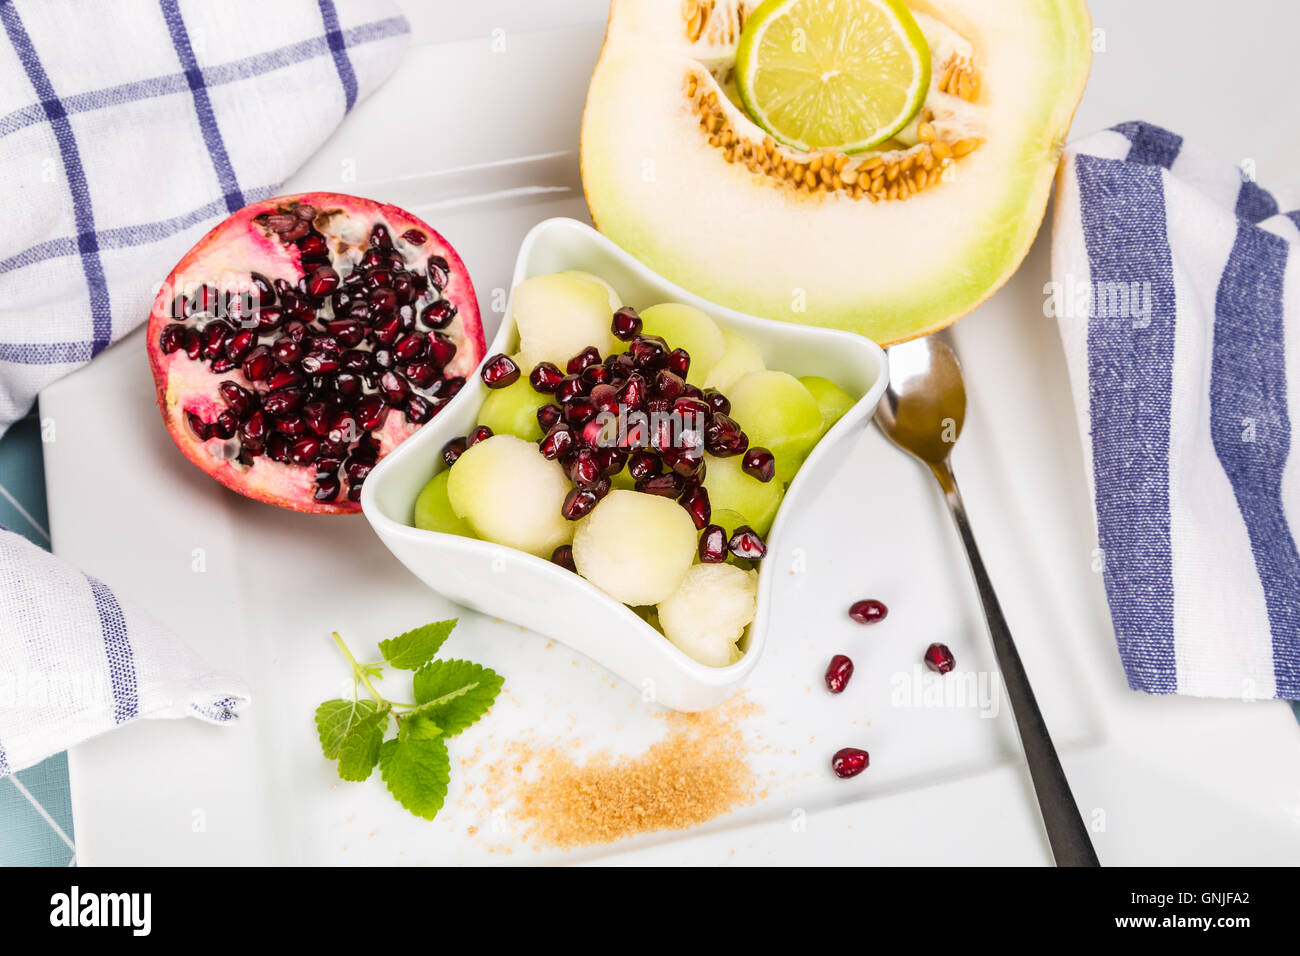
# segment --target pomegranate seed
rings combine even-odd
[[[211,360],[217,358],[223,350],[226,338],[232,329],[224,323],[217,320],[208,324],[203,330],[204,344],[204,355]]]
[[[326,327],[330,337],[336,340],[340,347],[348,349],[360,344],[366,336],[366,328],[361,322],[354,319],[343,319],[329,322]]]
[[[553,394],[565,377],[564,373],[555,365],[549,362],[542,362],[535,366],[530,374],[530,383],[536,392]]]
[[[275,371],[271,376],[267,384],[269,391],[275,391],[284,387],[301,385],[303,381],[301,376],[296,372],[291,369],[284,369],[282,368]]]
[[[640,335],[631,342],[628,352],[632,357],[634,363],[639,369],[656,370],[665,366],[668,360],[668,351],[665,340],[656,336]]]
[[[596,405],[589,399],[585,397],[576,397],[563,406],[563,417],[566,422],[575,427],[581,426],[592,420],[597,413]]]
[[[597,365],[602,361],[599,351],[593,346],[589,346],[568,360],[566,369],[569,374],[577,374],[591,366]]]
[[[925,664],[932,670],[944,675],[955,668],[955,659],[950,649],[943,643],[932,643],[927,649],[924,655]]]
[[[160,337],[160,346],[164,354],[170,354],[182,348],[184,344],[186,327],[178,323],[174,323],[165,327]]]
[[[653,384],[653,391],[656,397],[673,401],[681,395],[685,384],[682,378],[674,372],[664,368],[656,373]]]
[[[556,399],[559,404],[564,405],[576,398],[586,394],[587,386],[578,375],[566,375],[561,381],[555,392]]]
[[[538,445],[542,455],[549,460],[555,460],[568,454],[573,448],[576,442],[573,431],[563,424],[554,425]]]
[[[642,321],[636,311],[630,307],[623,307],[614,313],[611,328],[615,337],[623,341],[630,341],[636,338],[641,332],[643,325]]]
[[[421,231],[415,228],[411,228],[404,232],[401,237],[405,241],[413,245],[422,245],[427,239],[426,235]]]
[[[591,365],[580,373],[580,377],[584,384],[591,386],[600,384],[611,383],[614,378],[614,373],[605,364]]]
[[[330,425],[329,407],[322,401],[314,401],[304,404],[302,411],[302,415],[308,429],[320,436],[324,436],[328,433]]]
[[[715,412],[705,431],[705,444],[708,451],[716,457],[729,457],[741,454],[747,450],[750,441],[738,424],[726,414]]]
[[[330,266],[323,266],[313,271],[308,282],[308,292],[313,298],[321,299],[333,292],[338,287],[340,279],[338,272]]]
[[[648,387],[645,380],[640,374],[633,372],[619,389],[617,395],[618,402],[629,411],[640,410],[646,402]]]
[[[721,563],[725,561],[727,553],[727,540],[725,531],[720,525],[710,524],[705,527],[700,538],[698,549],[699,558],[702,563]]]
[[[269,349],[265,346],[259,345],[246,356],[241,365],[241,370],[246,379],[252,382],[262,381],[268,378],[274,366],[274,360]]]
[[[317,480],[316,488],[313,494],[314,499],[318,501],[331,501],[335,499],[340,489],[340,484],[337,478],[328,476]]]
[[[690,364],[690,357],[688,352],[680,348],[671,351],[667,358],[667,369],[683,379],[687,377]]]
[[[715,388],[704,389],[704,398],[712,410],[716,414],[729,414],[731,408],[731,404],[724,394]]]
[[[241,419],[246,418],[254,407],[254,399],[252,394],[234,382],[226,381],[219,384],[219,391],[223,401],[230,410]]]
[[[407,401],[405,408],[406,419],[413,424],[423,424],[432,418],[437,407],[419,395],[413,395]]]
[[[628,453],[622,449],[615,447],[601,447],[594,452],[603,476],[611,476],[622,471],[628,460]]]
[[[867,751],[854,748],[843,748],[834,754],[831,761],[832,770],[839,778],[850,778],[859,774],[869,766],[869,755]]]
[[[826,684],[831,693],[840,694],[847,685],[854,671],[854,665],[850,658],[845,655],[839,654],[833,656],[824,675]]]
[[[446,288],[450,278],[450,271],[448,261],[441,256],[430,256],[427,262],[428,277],[430,284],[440,291]]]
[[[405,374],[410,383],[419,388],[427,388],[439,379],[440,372],[437,367],[425,362],[412,362],[404,367]]]
[[[888,615],[888,608],[881,602],[874,599],[859,600],[851,605],[848,612],[850,617],[855,621],[861,624],[873,624],[883,620]]]
[[[597,414],[603,413],[611,415],[618,415],[620,408],[616,386],[604,383],[595,385],[592,389],[590,395],[590,401],[594,407]]]
[[[210,426],[197,415],[193,412],[186,412],[186,419],[189,426],[197,438],[205,442],[210,436]]]
[[[310,260],[328,260],[328,250],[324,236],[318,233],[308,233],[298,243],[301,259],[305,261]]]
[[[681,494],[684,482],[680,475],[671,472],[642,480],[636,483],[636,490],[642,492],[664,497],[677,498]]]
[[[392,241],[388,229],[382,224],[375,224],[371,231],[370,238],[370,245],[386,252],[392,249]]]
[[[761,446],[754,446],[745,451],[742,461],[742,470],[763,483],[771,481],[775,473],[775,460],[773,454],[767,449]]]
[[[552,562],[571,571],[576,573],[576,565],[574,561],[572,547],[568,545],[561,545],[555,549],[551,557]]]
[[[441,451],[441,455],[443,459],[448,466],[453,466],[460,456],[466,450],[467,444],[466,438],[462,437],[458,437],[447,442],[443,447]]]
[[[186,331],[185,344],[184,348],[187,354],[190,359],[195,360],[199,359],[202,353],[202,337],[197,330],[190,330]]]
[[[681,447],[665,449],[662,453],[662,462],[675,473],[683,478],[694,478],[699,477],[704,467],[703,452],[700,448]]]
[[[331,374],[339,369],[339,362],[336,356],[326,351],[312,351],[301,360],[301,368],[309,375]]]
[[[687,422],[697,422],[699,427],[704,427],[711,414],[708,403],[701,399],[684,395],[672,401],[671,408],[672,413]]]
[[[306,397],[306,391],[300,388],[290,386],[268,394],[263,401],[263,406],[268,413],[275,416],[282,416],[298,410],[304,404]]]
[[[473,430],[469,435],[467,441],[467,447],[470,447],[493,436],[493,432],[491,428],[485,425],[480,425]]]
[[[627,467],[630,475],[636,482],[659,475],[662,471],[661,462],[658,456],[650,451],[640,450],[630,454]]]
[[[569,477],[579,488],[590,488],[601,476],[601,468],[592,449],[584,448],[577,452],[568,468]]]
[[[420,320],[428,327],[432,329],[442,329],[447,327],[455,316],[457,312],[456,308],[444,299],[435,301],[424,308],[420,315]]]
[[[539,407],[536,414],[537,420],[543,432],[547,432],[555,425],[561,421],[562,415],[562,409],[557,405],[548,403]]]
[[[305,420],[299,415],[289,415],[276,420],[276,429],[287,436],[296,437],[303,435],[306,430]]]
[[[592,490],[574,488],[567,494],[561,510],[563,516],[566,520],[575,521],[590,513],[599,500],[599,496]]]
[[[767,550],[762,538],[747,525],[742,525],[736,529],[728,543],[728,547],[732,554],[742,559],[757,560],[764,557]]]
[[[314,461],[321,446],[320,439],[312,437],[305,437],[297,440],[291,445],[289,453],[290,460],[295,464],[304,465],[310,464]]]
[[[421,357],[427,349],[428,340],[424,333],[414,332],[397,341],[393,350],[395,358],[400,362],[409,362]]]
[[[275,341],[271,347],[272,354],[277,361],[288,364],[296,361],[302,357],[302,349],[300,344],[287,337],[283,336]]]
[[[519,379],[520,371],[514,361],[504,354],[497,354],[488,359],[482,368],[481,377],[485,384],[490,388],[501,388],[509,386]]]
[[[703,485],[695,484],[686,490],[679,501],[690,515],[697,529],[703,529],[708,526],[711,515],[711,507],[707,490]]]
[[[441,332],[435,332],[429,339],[427,356],[429,360],[442,367],[447,365],[455,356],[457,349],[456,342],[449,336]]]
[[[260,410],[252,413],[243,423],[240,429],[241,437],[247,442],[261,442],[265,440],[269,432],[265,414]]]
[[[381,376],[378,384],[381,392],[390,403],[396,405],[401,404],[409,394],[409,385],[405,378],[391,370]]]

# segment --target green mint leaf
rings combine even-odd
[[[448,621],[435,622],[407,632],[392,639],[379,642],[379,649],[385,660],[393,667],[408,670],[417,670],[431,660],[451,633],[457,622],[456,618]]]
[[[342,742],[338,760],[338,772],[341,779],[353,782],[363,781],[369,777],[378,761],[384,732],[387,728],[390,707],[386,705],[379,710],[355,723]]]
[[[400,739],[432,739],[443,735],[443,730],[429,714],[420,709],[403,714],[399,735]]]
[[[445,743],[441,738],[417,740],[413,739],[401,740],[395,738],[384,742],[380,748],[379,763],[381,776],[390,791],[400,804],[412,813],[427,820],[432,820],[443,805],[448,787],[450,772],[450,762]]]
[[[418,712],[433,720],[441,728],[443,736],[454,736],[473,724],[491,707],[503,683],[503,679],[493,671],[468,661],[458,660],[437,660],[429,663],[415,673],[413,680],[415,700],[420,706]]]
[[[344,740],[348,733],[357,722],[376,713],[378,709],[377,703],[371,699],[354,700],[336,699],[322,703],[316,710],[315,719],[324,756],[329,759],[335,759],[339,756]]]

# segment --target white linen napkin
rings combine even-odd
[[[114,0],[113,4],[62,0],[0,0],[0,335],[0,434],[27,412],[41,387],[86,363],[147,318],[156,284],[208,228],[246,203],[272,196],[357,102],[386,78],[404,51],[410,28],[389,0],[221,0]],[[211,674],[181,642],[109,590],[7,531],[0,529],[0,776],[24,768],[76,742],[137,717],[194,716],[221,723],[236,717],[248,696],[239,679]]]
[[[1073,143],[1063,158],[1056,201],[1049,311],[1059,319],[1094,499],[1104,579],[1122,660],[1131,687],[1149,692],[1237,698],[1300,698],[1300,456],[1293,424],[1300,419],[1300,204],[1256,184],[1251,163],[1235,167],[1149,123],[1128,123]]]

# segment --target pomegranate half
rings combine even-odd
[[[484,339],[475,292],[462,260],[448,243],[424,222],[395,206],[341,194],[311,193],[265,200],[242,208],[213,229],[183,257],[162,285],[152,307],[146,338],[162,416],[175,443],[194,464],[229,488],[254,499],[307,513],[358,512],[361,486],[376,462],[434,416],[456,393],[484,355]]]

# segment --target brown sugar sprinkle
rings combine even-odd
[[[744,736],[742,722],[759,710],[739,695],[720,707],[701,713],[664,713],[666,735],[639,755],[629,756],[598,752],[579,764],[562,745],[525,747],[517,742],[487,776],[495,780],[514,779],[525,766],[532,770],[514,784],[510,799],[527,838],[536,844],[564,849],[608,843],[636,834],[689,828],[753,802],[757,780],[747,761],[750,750]]]
[[[943,140],[930,109],[923,110],[916,129],[919,143],[909,149],[857,159],[834,150],[815,151],[805,158],[785,153],[769,135],[758,141],[746,139],[728,120],[717,89],[702,81],[702,74],[692,69],[685,76],[685,94],[709,145],[719,150],[727,163],[742,165],[751,172],[782,183],[799,192],[811,195],[841,194],[853,199],[868,199],[873,202],[906,199],[943,181],[943,172],[957,160],[972,153],[983,143],[977,137],[951,142]],[[978,95],[978,76],[974,73],[974,88]],[[697,0],[686,0],[687,6]]]

